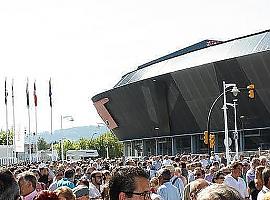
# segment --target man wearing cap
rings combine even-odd
[[[75,196],[76,196],[76,200],[89,200],[89,190],[87,186],[81,185],[79,185],[72,190]]]
[[[91,173],[91,183],[89,185],[89,194],[90,198],[97,198],[101,197],[101,192],[102,194],[101,188],[103,177],[102,173],[103,172],[99,171],[96,170]]]
[[[39,177],[38,182],[44,183],[47,187],[48,187],[50,183],[49,182],[49,171],[48,167],[45,163],[41,163],[38,167],[40,174],[40,179]]]
[[[179,191],[178,188],[173,185],[171,181],[170,183],[171,175],[171,173],[169,169],[168,169],[165,168],[158,171],[159,176],[158,176],[160,184],[160,186],[157,191],[157,194],[161,196],[164,200],[177,200],[181,199],[181,196]]]

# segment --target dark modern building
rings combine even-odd
[[[135,156],[140,153],[144,155],[153,154],[173,154],[186,152],[197,153],[207,152],[207,147],[203,141],[203,133],[206,129],[209,110],[216,98],[223,93],[223,82],[235,84],[241,90],[237,97],[237,113],[238,141],[240,151],[244,151],[270,148],[270,33],[269,30],[238,38],[223,42],[206,40],[140,66],[136,70],[124,75],[121,79],[112,89],[94,96],[92,100],[100,116],[114,133],[125,144],[125,155]],[[219,99],[212,110],[211,119],[211,130],[215,135],[216,142],[214,148],[216,152],[224,151],[224,131],[223,98]],[[233,139],[235,124],[233,107],[227,106],[229,137]],[[255,99],[249,99],[247,87],[251,83],[255,83]],[[226,93],[227,102],[233,103],[234,96],[230,92]],[[234,141],[232,142],[231,151],[235,151]]]

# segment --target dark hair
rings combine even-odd
[[[219,171],[217,172],[215,172],[213,178],[212,179],[212,183],[216,183],[216,181],[221,175],[225,176],[225,174],[223,172]]]
[[[52,191],[45,190],[41,190],[43,191],[40,191],[34,199],[35,200],[57,200],[59,199],[56,193]]]
[[[122,192],[126,192],[127,197],[129,198],[133,197],[131,196],[133,195],[127,192],[132,192],[136,189],[136,185],[135,178],[139,178],[140,177],[148,179],[149,175],[142,168],[133,166],[123,166],[115,169],[113,172],[112,178],[109,183],[109,192],[110,200],[118,200],[119,193]]]
[[[244,165],[240,162],[236,161],[234,161],[230,166],[231,169],[235,169],[239,166],[243,166]]]
[[[169,169],[163,168],[165,169],[160,169],[162,170],[160,174],[160,178],[161,176],[164,181],[169,181],[171,178],[171,173]]]
[[[10,171],[6,169],[4,170],[0,169],[0,200],[15,200],[19,197],[20,197],[19,191],[19,187],[18,184],[14,178],[12,173]]]
[[[102,176],[102,172],[97,170],[94,170],[91,174],[91,176],[89,177],[93,178],[97,175],[95,174],[101,174]]]
[[[80,185],[84,185],[88,187],[89,189],[89,181],[86,179],[81,179],[80,181]]]
[[[19,180],[24,179],[26,181],[32,182],[31,183],[33,188],[36,188],[37,182],[36,176],[31,172],[27,171],[22,173],[19,175]]]
[[[181,162],[180,164],[181,168],[186,168],[186,163],[185,162]]]
[[[262,178],[264,186],[265,184],[266,186],[268,182],[270,177],[270,168],[268,167],[267,167],[263,170],[262,174]]]
[[[64,173],[64,177],[67,178],[73,178],[73,177],[75,173],[73,169],[67,169]]]

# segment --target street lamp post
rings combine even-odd
[[[107,140],[106,151],[106,158],[109,159],[109,147],[108,142]],[[100,122],[96,124],[99,124],[97,125],[101,124],[107,127],[112,134],[113,134],[113,133],[108,126],[109,125],[101,122]]]
[[[224,96],[223,94],[224,100],[223,108],[224,116],[224,123],[225,139],[225,148],[226,152],[227,166],[228,166],[230,162],[229,145],[229,133],[228,129],[227,114],[227,105],[228,105],[226,101],[226,89],[230,87],[233,87],[232,92],[235,95],[233,96],[237,96],[237,95],[239,91],[236,86],[236,84],[226,84],[224,80],[223,82],[223,90]]]
[[[223,105],[224,117],[225,135],[225,146],[226,152],[227,166],[229,163],[229,139],[228,132],[227,115],[227,106],[225,105],[228,105],[226,101],[226,94],[229,90],[230,91],[232,92],[234,96],[237,96],[239,92],[238,87],[237,89],[236,84],[226,84],[224,80],[223,83],[223,91],[215,100],[211,106],[208,114],[207,125],[207,131],[210,136],[211,127],[210,129],[211,122],[210,124],[212,111],[217,101],[223,96]],[[209,138],[211,137],[208,137],[208,151],[210,157],[210,143]],[[232,89],[228,89],[231,87],[233,87]]]
[[[241,115],[240,117],[241,123],[241,128],[239,140],[240,146],[240,151],[243,151],[244,149],[244,122],[245,116]]]
[[[235,102],[233,104],[229,103],[227,103],[227,105],[232,106],[234,109],[234,125],[235,129],[233,133],[234,133],[234,136],[233,137],[235,141],[236,159],[237,158],[238,160],[239,154],[238,141],[238,137],[237,122],[237,114],[236,105],[237,105],[236,103],[237,99],[232,100]]]
[[[237,160],[239,157],[239,152],[238,141],[238,137],[237,122],[237,115],[236,104],[237,106],[236,101],[238,100],[234,100],[234,120],[235,118],[234,122],[235,124],[235,128],[234,137],[235,141],[236,155]]]
[[[155,145],[156,157],[158,154],[158,140],[156,137],[155,141]],[[154,129],[156,132],[157,138],[159,136],[158,131],[159,133],[159,127],[155,127]]]
[[[74,121],[74,119],[71,115],[67,115],[65,116],[61,115],[61,130],[63,134],[63,119],[65,119],[69,121]],[[62,163],[64,160],[64,139],[62,136],[61,142],[60,146],[61,144],[61,153]]]

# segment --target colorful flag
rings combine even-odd
[[[29,109],[29,93],[28,84],[28,80],[27,78],[26,91],[26,96],[27,106]]]
[[[51,84],[51,79],[50,77],[49,84],[49,97],[50,103],[50,107],[52,107],[52,97]]]
[[[35,107],[37,107],[37,101],[36,88],[36,80],[34,83],[34,93],[33,91],[34,101]]]
[[[7,99],[8,95],[7,86],[7,82],[6,84],[7,80],[7,77],[5,80],[5,105],[7,105]]]

